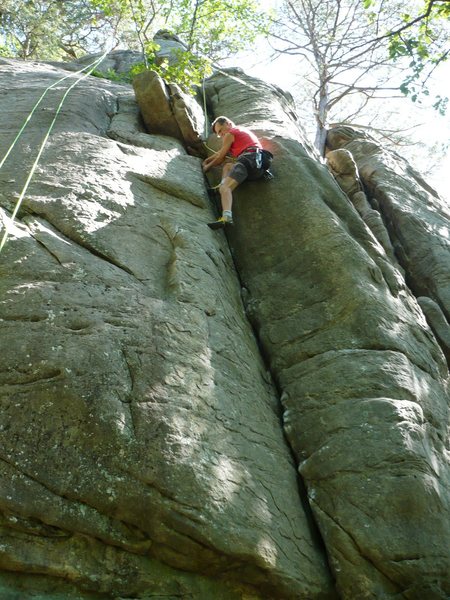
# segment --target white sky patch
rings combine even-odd
[[[450,97],[450,60],[439,67],[438,71],[428,83],[430,90],[428,105],[421,107],[408,98],[396,100],[397,105],[400,106],[400,127],[402,127],[401,116],[404,117],[405,128],[411,125],[412,120],[422,124],[411,131],[411,136],[419,145],[404,147],[403,152],[405,157],[410,163],[439,194],[442,198],[450,203],[450,101],[446,115],[440,115],[432,106],[436,96]],[[246,72],[293,93],[294,85],[301,80],[302,59],[298,56],[290,55],[282,55],[271,61],[272,50],[267,41],[261,40],[254,45],[251,52],[243,52],[223,63],[228,67],[239,66]],[[261,9],[277,8],[281,6],[283,0],[260,0]],[[392,101],[388,99],[377,102],[388,102],[390,106]],[[433,145],[437,146],[435,150],[431,149]]]

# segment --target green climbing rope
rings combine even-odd
[[[53,119],[40,146],[37,156],[32,166],[26,181],[23,187],[11,217],[8,220],[5,225],[5,231],[0,243],[0,252],[1,252],[8,238],[10,228],[13,224],[35,171],[38,165],[39,161],[54,125],[66,98],[70,91],[81,81],[90,75],[95,68],[104,60],[109,51],[108,49],[102,56],[86,67],[76,72],[65,76],[46,88],[46,89],[38,100],[28,116],[8,150],[0,163],[1,168],[25,129],[32,117],[35,111],[44,98],[48,91],[69,77],[83,73],[65,92],[58,106]]]

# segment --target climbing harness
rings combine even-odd
[[[9,237],[10,229],[13,224],[35,171],[38,165],[39,161],[54,125],[69,92],[81,81],[90,75],[95,68],[102,62],[110,50],[106,50],[102,56],[86,67],[76,72],[65,76],[46,88],[46,89],[36,103],[6,153],[0,164],[1,168],[25,129],[32,117],[35,111],[49,90],[68,78],[81,73],[85,73],[81,77],[76,80],[65,92],[58,106],[53,119],[40,146],[37,156],[32,166],[26,181],[19,196],[13,212],[10,218],[6,217],[5,230],[0,243],[0,253]],[[89,69],[86,73],[86,69]]]
[[[256,151],[256,155],[255,160],[256,168],[259,169],[262,167],[262,154],[261,149],[257,149]]]

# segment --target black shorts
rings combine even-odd
[[[240,154],[235,164],[228,175],[230,177],[239,183],[239,184],[246,180],[256,180],[262,177],[264,173],[264,169],[261,165],[259,169],[256,164],[257,152],[245,152]]]

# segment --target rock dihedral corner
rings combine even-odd
[[[349,201],[306,142],[290,102],[278,89],[236,70],[214,74],[205,85],[210,110],[252,127],[275,156],[274,181],[247,183],[236,191],[236,225],[228,235],[233,261],[224,238],[205,227],[210,207],[199,159],[185,153],[201,146],[202,116],[178,102],[178,92],[150,73],[134,86],[147,130],[143,129],[130,88],[96,80],[75,88],[24,204],[17,230],[5,248],[0,284],[1,352],[5,358],[1,372],[0,499],[3,552],[0,557],[0,591],[76,598],[159,595],[221,600],[320,600],[337,596],[347,599],[370,597],[446,598],[450,592],[448,556],[449,473],[446,458],[448,400],[446,363],[421,310],[408,288],[380,228],[370,226],[371,205]],[[33,105],[27,90],[56,80],[58,70],[30,69],[26,63],[10,61],[0,76],[14,103],[0,124],[5,144],[12,128]],[[43,124],[36,120],[6,166],[4,199],[16,192]],[[442,307],[445,294],[443,281],[435,281],[431,296]],[[145,109],[139,89],[158,98],[156,107]],[[88,96],[95,110],[79,120]],[[281,391],[284,432],[280,424],[277,393]],[[392,242],[413,256],[402,236]],[[307,497],[299,490],[298,470],[306,486]],[[246,315],[241,302],[241,285],[246,289]],[[364,187],[365,169],[355,157]],[[120,107],[111,120],[111,99]],[[391,218],[395,202],[384,199]],[[267,365],[278,387],[267,380]]]
[[[167,84],[155,71],[144,71],[136,76],[133,80],[133,86],[143,119],[148,132],[154,134],[166,135],[180,140],[191,154],[205,157],[205,149],[202,137],[205,125],[205,118],[202,110],[195,98],[184,92],[175,84]]]
[[[299,497],[297,473],[279,423],[274,394],[242,307],[239,284],[224,240],[206,228],[208,200],[199,159],[187,155],[177,138],[144,131],[127,87],[88,78],[73,89],[48,144],[2,257],[0,316],[2,320],[0,391],[2,420],[0,429],[2,544],[0,559],[0,589],[2,593],[89,598],[99,592],[106,597],[152,594],[233,600],[270,597],[284,599],[334,597],[333,585],[324,554]],[[10,60],[1,73],[3,89],[9,89],[10,108],[4,111],[0,130],[5,146],[33,106],[34,93],[66,74],[54,67]],[[44,117],[55,107],[55,95],[49,95],[47,109],[30,122],[3,171],[3,199],[15,196],[33,160],[29,150],[41,141]],[[111,104],[120,107],[111,119]]]
[[[329,132],[327,141],[331,156],[337,153],[350,153],[370,203],[364,210],[366,214],[374,214],[378,222],[382,218],[397,261],[404,270],[409,287],[415,295],[429,323],[448,360],[449,352],[448,340],[450,335],[450,244],[447,233],[450,227],[450,212],[446,203],[403,158],[385,148],[371,137],[350,127],[337,127]]]
[[[450,592],[448,541],[449,537],[448,388],[448,370],[443,354],[407,284],[412,276],[426,286],[426,254],[421,254],[422,266],[397,262],[397,247],[406,244],[402,237],[402,226],[409,208],[422,212],[425,231],[430,209],[420,209],[424,191],[417,190],[418,177],[405,184],[402,164],[390,171],[385,169],[387,181],[374,181],[383,216],[388,222],[398,212],[395,238],[361,192],[369,188],[364,172],[380,173],[382,158],[373,169],[359,139],[345,146],[354,155],[363,183],[355,179],[355,163],[351,160],[354,205],[337,187],[332,175],[310,154],[289,114],[283,114],[271,87],[243,74],[238,77],[220,73],[212,77],[207,86],[214,115],[225,114],[257,131],[275,155],[274,180],[267,184],[257,182],[238,189],[234,212],[239,225],[228,236],[251,316],[267,361],[282,393],[286,434],[308,491],[310,504],[325,543],[340,594],[345,598],[387,597],[408,591],[410,598],[446,598]],[[430,265],[436,263],[436,275],[443,273],[442,280],[432,281],[433,293],[444,304],[449,261],[440,250],[438,228],[423,244],[433,255]],[[410,190],[405,213],[386,190],[390,187]],[[437,217],[445,233],[449,225],[440,206]],[[380,153],[373,141],[368,147],[368,155]],[[410,256],[416,251],[411,245],[407,251]],[[361,149],[357,158],[353,147]]]

